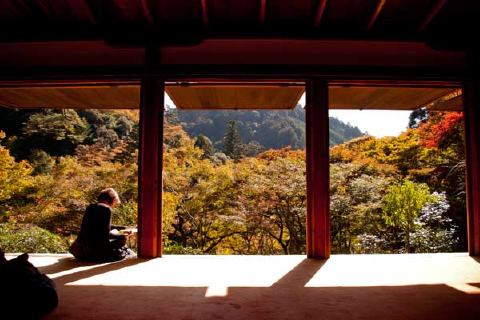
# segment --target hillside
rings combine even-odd
[[[191,137],[195,137],[202,134],[209,138],[217,149],[221,149],[223,138],[227,129],[227,125],[229,121],[236,121],[236,125],[243,142],[247,144],[257,142],[263,149],[278,149],[289,145],[293,149],[303,149],[305,146],[305,111],[299,104],[294,110],[282,111],[266,111],[262,110],[246,111],[183,111],[176,109],[168,109],[167,114],[169,121],[179,123]],[[333,146],[363,135],[359,129],[343,122],[335,118],[330,118],[330,145]]]

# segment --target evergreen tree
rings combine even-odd
[[[200,148],[203,152],[203,158],[210,158],[215,154],[214,150],[213,145],[210,139],[202,134],[201,134],[197,136],[195,143],[195,147]]]
[[[415,110],[414,110],[410,113],[409,118],[408,128],[418,128],[423,122],[424,124],[429,117],[428,109],[424,108],[420,108]]]
[[[224,137],[224,153],[231,158],[235,160],[240,160],[242,153],[241,151],[242,147],[242,140],[240,135],[236,127],[236,121],[232,120],[228,122],[228,124],[226,133]]]

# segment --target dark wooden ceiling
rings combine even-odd
[[[48,0],[0,0],[0,42],[72,40],[105,40],[111,43],[134,45],[152,41],[167,43],[198,42],[205,38],[279,38],[393,40],[426,42],[435,47],[458,48],[463,49],[477,40],[471,34],[479,28],[480,1],[476,0],[241,0]]]

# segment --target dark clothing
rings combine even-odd
[[[54,282],[35,267],[28,261],[28,254],[24,254],[8,261],[4,257],[0,249],[0,284],[1,282],[0,304],[2,319],[39,319],[54,310],[58,304],[58,297]]]
[[[82,223],[80,232],[77,238],[70,248],[70,252],[78,259],[89,261],[98,261],[98,262],[122,260],[130,252],[125,244],[126,240],[125,236],[120,234],[116,235],[110,234],[112,228],[111,223],[111,209],[101,204],[92,204],[87,207]],[[122,227],[113,227],[117,229]]]

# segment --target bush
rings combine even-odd
[[[0,248],[5,252],[17,252],[40,253],[67,253],[68,247],[66,240],[42,228],[29,224],[2,223],[0,226]]]
[[[166,246],[162,249],[164,254],[185,255],[200,255],[205,254],[199,249],[198,249],[190,247],[184,247],[180,245],[177,244]]]

